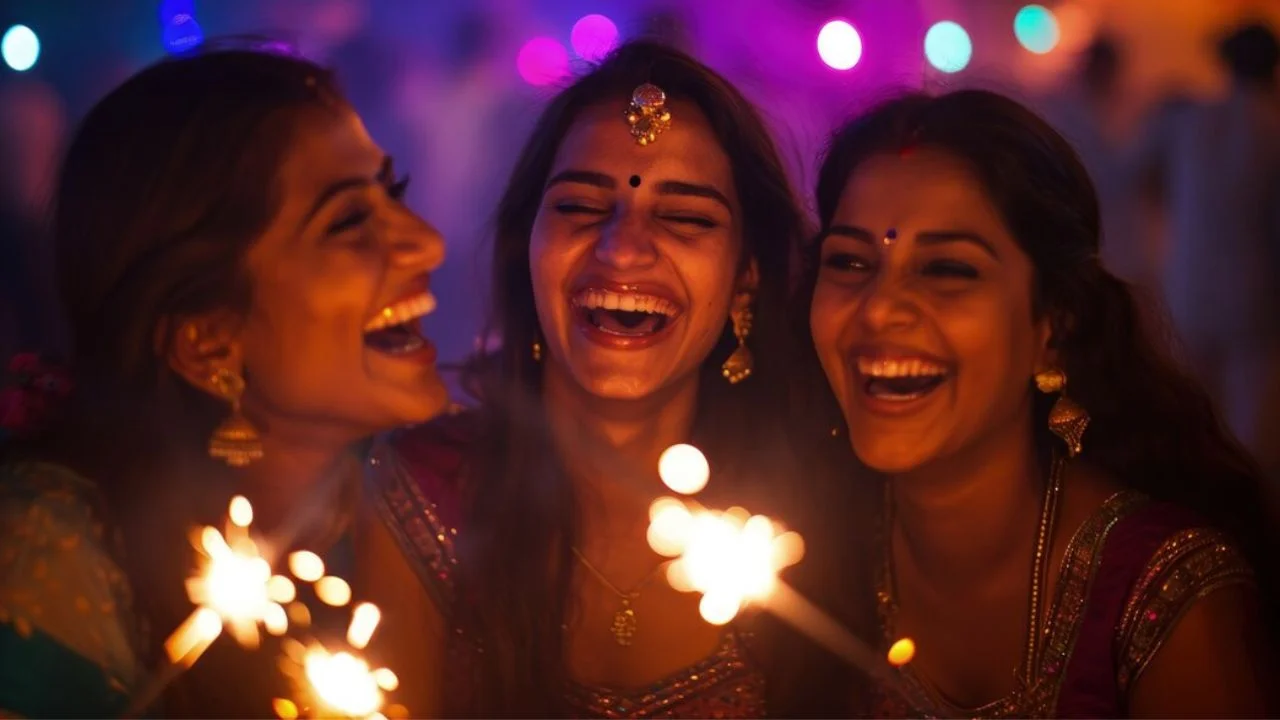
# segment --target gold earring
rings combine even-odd
[[[543,353],[543,349],[539,340],[534,340],[531,346],[531,353],[532,357],[535,362],[541,362]]]
[[[243,467],[263,457],[263,447],[261,437],[257,430],[244,416],[241,409],[241,399],[245,386],[243,378],[236,373],[221,367],[214,374],[210,382],[231,405],[231,415],[216,428],[210,439],[208,450],[210,457],[223,460],[230,467]]]
[[[1066,395],[1067,377],[1064,371],[1051,369],[1036,374],[1035,381],[1039,390],[1046,394],[1060,393],[1049,413],[1048,425],[1051,432],[1063,440],[1067,446],[1068,456],[1074,458],[1082,451],[1082,438],[1090,420],[1088,412]]]
[[[751,332],[753,317],[751,310],[747,307],[731,316],[735,336],[738,342],[738,346],[722,365],[722,376],[726,378],[730,384],[737,384],[751,375],[753,368],[753,357],[746,344],[746,340]]]

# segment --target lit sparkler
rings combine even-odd
[[[395,673],[386,668],[373,668],[359,654],[368,644],[380,620],[380,611],[372,603],[362,603],[354,607],[347,634],[347,648],[334,651],[315,641],[307,645],[291,638],[284,640],[283,671],[293,680],[299,700],[276,698],[272,706],[279,718],[291,720],[300,716],[376,719],[387,717],[383,713],[387,693],[394,691],[400,684]],[[394,716],[402,716],[406,714],[401,706],[392,706],[385,709]]]

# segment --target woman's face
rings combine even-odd
[[[719,340],[732,307],[745,304],[748,273],[740,273],[742,246],[741,214],[729,159],[703,116],[694,106],[676,102],[672,108],[672,128],[643,148],[630,135],[622,113],[625,101],[596,106],[583,112],[564,139],[554,160],[530,240],[530,271],[549,372],[565,374],[590,395],[613,399],[639,399],[683,382],[696,381],[697,371]]]
[[[436,351],[420,331],[420,320],[437,306],[429,288],[429,276],[444,260],[444,244],[436,230],[399,202],[403,184],[398,185],[389,159],[369,136],[357,115],[349,111],[305,113],[299,121],[293,143],[276,181],[282,201],[280,212],[247,256],[253,291],[251,308],[238,333],[247,384],[245,403],[249,416],[267,423],[283,420],[329,425],[358,436],[432,417],[445,406],[448,396],[435,367]]]
[[[1048,322],[1032,316],[1033,267],[976,178],[963,162],[944,152],[922,149],[903,156],[880,154],[859,165],[847,183],[821,249],[821,267],[811,310],[811,326],[821,362],[846,418],[854,451],[869,466],[883,472],[904,472],[971,449],[1029,420],[1032,375],[1047,367]]]

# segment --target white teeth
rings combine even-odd
[[[572,299],[573,306],[592,309],[618,310],[632,312],[643,312],[674,317],[679,311],[671,301],[655,296],[636,293],[619,293],[603,290],[590,289],[578,292]]]
[[[434,311],[437,306],[436,298],[428,291],[396,302],[381,309],[377,315],[365,325],[364,332],[370,332],[401,324],[427,315]]]
[[[864,357],[858,357],[857,362],[857,368],[860,373],[867,376],[884,378],[901,377],[933,377],[947,375],[947,369],[938,363],[922,358],[899,358],[891,359]]]

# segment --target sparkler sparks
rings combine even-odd
[[[299,700],[278,698],[272,703],[277,715],[284,720],[291,720],[299,716],[300,707],[309,716],[376,719],[387,717],[382,714],[386,700],[386,693],[394,691],[400,685],[397,676],[388,668],[372,668],[358,653],[366,647],[382,617],[378,608],[370,603],[361,603],[354,608],[347,632],[347,648],[334,651],[317,642],[306,645],[291,638],[284,642],[283,670],[294,682]],[[387,709],[394,715],[401,715],[403,708]]]

